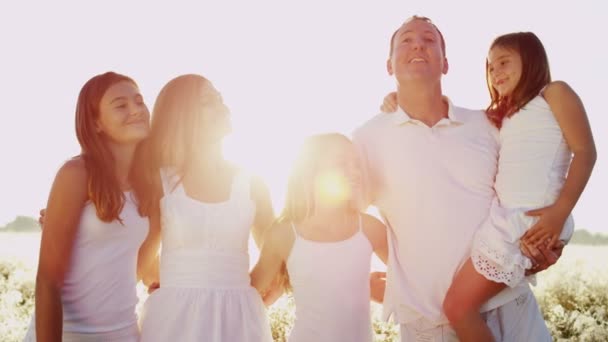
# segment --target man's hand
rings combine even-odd
[[[386,272],[372,272],[370,275],[370,299],[378,303],[382,303],[384,298],[385,291],[386,285]]]
[[[524,255],[531,259],[532,263],[532,268],[526,271],[526,275],[535,274],[548,268],[557,262],[557,260],[561,257],[565,244],[559,239],[552,248],[544,244],[537,247],[520,241],[520,249]]]

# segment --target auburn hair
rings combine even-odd
[[[97,121],[100,115],[100,102],[107,90],[116,83],[127,81],[137,86],[136,82],[130,77],[113,72],[107,72],[95,76],[85,83],[80,91],[76,107],[75,124],[77,138],[81,148],[81,154],[87,174],[87,191],[89,200],[95,205],[97,215],[100,220],[107,222],[120,219],[119,215],[124,205],[125,197],[115,173],[115,159],[97,129]]]

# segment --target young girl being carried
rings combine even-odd
[[[471,256],[456,275],[443,303],[445,313],[460,339],[464,341],[493,341],[493,336],[479,313],[481,306],[507,286],[516,287],[528,273],[535,272],[527,249],[544,244],[551,248],[561,240],[568,240],[575,226],[570,214],[588,181],[596,159],[596,151],[589,123],[583,105],[575,92],[563,81],[551,81],[548,59],[541,41],[531,31],[501,35],[492,42],[486,63],[486,76],[491,102],[486,112],[489,118],[499,130],[500,148],[495,187],[497,197],[493,203],[487,220],[479,229],[473,241]],[[396,100],[392,94],[386,97],[383,110],[396,109]]]

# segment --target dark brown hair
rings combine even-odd
[[[521,59],[522,69],[521,78],[510,96],[501,98],[496,90],[491,83],[489,67],[491,67],[486,59],[486,80],[491,99],[491,102],[486,110],[488,117],[496,127],[500,128],[505,117],[509,117],[518,111],[541,92],[544,87],[551,82],[551,78],[548,58],[546,52],[542,43],[534,33],[530,32],[516,32],[497,37],[490,46],[490,50],[495,47],[499,47],[513,51],[519,55]]]

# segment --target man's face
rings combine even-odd
[[[399,81],[418,80],[439,80],[442,74],[446,74],[448,70],[448,64],[441,47],[441,37],[433,25],[423,20],[415,19],[403,25],[396,33],[393,43],[393,52],[387,63],[387,68],[390,75],[394,75]]]

